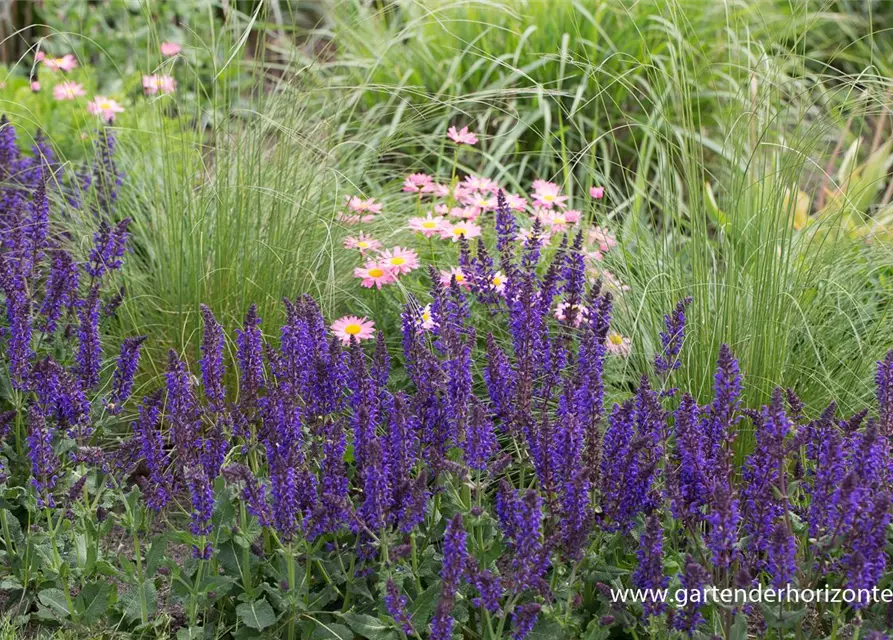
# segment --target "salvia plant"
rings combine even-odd
[[[133,397],[143,338],[129,338],[112,354],[104,350],[102,323],[111,320],[120,295],[112,285],[128,254],[128,221],[115,219],[114,200],[120,181],[109,132],[99,133],[106,152],[90,171],[68,176],[45,148],[23,158],[5,122],[0,147],[2,176],[3,424],[0,581],[6,610],[22,624],[115,628],[138,635],[186,638],[500,638],[715,637],[882,637],[890,613],[875,588],[886,588],[893,469],[893,351],[877,364],[877,407],[841,417],[833,404],[811,419],[793,390],[777,389],[768,405],[753,410],[740,405],[743,379],[732,349],[720,348],[712,396],[706,403],[671,385],[685,341],[687,297],[667,317],[654,367],[626,400],[606,407],[604,371],[613,300],[611,291],[587,281],[579,236],[569,238],[545,259],[538,232],[519,240],[513,212],[499,193],[494,260],[483,245],[462,248],[468,289],[431,271],[430,301],[407,300],[398,350],[390,352],[381,331],[368,351],[360,343],[372,330],[358,319],[332,331],[309,296],[283,300],[286,320],[277,333],[266,332],[254,306],[232,336],[204,306],[204,332],[197,364],[172,351],[161,387]],[[80,255],[54,227],[50,209],[89,206],[97,223],[92,247]],[[850,599],[755,601],[738,593],[792,589],[850,592]],[[744,428],[753,429],[756,443],[742,466],[735,463],[733,442]],[[483,335],[474,327],[472,307],[485,307],[493,332]],[[496,266],[504,276],[504,291],[494,295]],[[706,597],[718,589],[733,589],[733,598]],[[550,312],[558,299],[566,304],[561,319]]]

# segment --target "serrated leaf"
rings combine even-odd
[[[78,595],[76,600],[80,614],[86,622],[91,622],[97,620],[106,613],[111,586],[108,582],[94,582],[85,586]]]
[[[434,611],[437,598],[441,590],[440,585],[435,583],[430,586],[421,594],[416,597],[412,603],[410,609],[412,622],[415,627],[425,629]]]
[[[349,628],[339,623],[325,623],[317,621],[318,625],[310,636],[311,640],[353,640],[355,636],[353,631]]]
[[[150,546],[145,558],[145,573],[146,577],[152,577],[156,571],[164,557],[168,542],[167,535],[160,535],[155,537]]]
[[[355,613],[346,613],[342,617],[345,623],[357,634],[364,638],[375,640],[388,638],[396,636],[395,631],[390,624],[386,624],[379,619],[370,615]]]
[[[122,598],[124,606],[124,614],[128,621],[133,622],[141,619],[142,613],[142,605],[140,599],[141,593],[146,603],[147,615],[151,617],[155,613],[157,606],[157,590],[153,581],[147,579],[135,589],[129,592]]]
[[[60,589],[54,588],[42,590],[38,595],[38,598],[41,603],[55,614],[62,617],[68,617],[70,613],[68,607],[67,600],[64,594]]]
[[[561,640],[566,637],[562,628],[555,620],[547,619],[540,617],[528,636],[528,640]]]
[[[248,603],[239,604],[236,608],[236,612],[242,623],[249,627],[260,631],[276,623],[276,616],[271,605],[265,598]]]

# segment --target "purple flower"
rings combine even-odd
[[[246,415],[256,408],[259,391],[263,385],[264,374],[263,365],[263,339],[259,327],[261,320],[258,316],[256,305],[252,304],[247,314],[243,329],[237,331],[237,356],[240,372],[240,406]]]
[[[116,164],[114,157],[116,141],[112,131],[106,127],[99,132],[98,155],[98,160],[94,162],[93,169],[92,183],[95,187],[99,206],[101,211],[110,212],[118,197],[118,189],[123,181],[123,177]]]
[[[674,467],[669,476],[675,492],[671,495],[673,515],[678,518],[690,517],[698,513],[709,497],[709,488],[706,473],[707,463],[706,450],[706,437],[702,430],[702,424],[699,420],[699,407],[690,394],[685,393],[675,414],[675,447],[673,459]]]
[[[267,500],[265,483],[258,480],[247,466],[240,464],[233,464],[223,469],[223,473],[229,483],[241,485],[240,495],[246,506],[246,511],[257,519],[260,526],[265,527],[270,526],[271,520],[270,507]]]
[[[204,537],[211,533],[211,519],[214,507],[214,496],[210,480],[201,464],[187,468],[186,477],[192,504],[192,509],[190,529],[194,535]],[[210,559],[210,548],[206,545],[203,549],[193,546],[193,556],[201,559]]]
[[[31,484],[34,489],[38,507],[42,508],[46,507],[52,508],[56,505],[52,493],[56,485],[59,469],[59,462],[54,452],[52,442],[52,435],[47,427],[45,418],[36,405],[30,405],[28,414],[29,430],[28,441],[32,475]]]
[[[27,389],[31,361],[35,355],[32,349],[32,308],[26,280],[16,271],[16,267],[11,264],[8,257],[4,256],[0,269],[0,284],[6,296],[6,313],[8,325],[3,332],[6,337],[10,376],[13,388],[23,390]]]
[[[503,594],[503,590],[501,578],[488,569],[484,570],[476,570],[470,573],[469,577],[469,581],[475,588],[478,592],[478,596],[471,601],[476,607],[483,608],[495,615],[499,613],[500,609],[500,604]]]
[[[200,452],[197,448],[201,429],[199,408],[192,389],[192,377],[175,351],[170,350],[168,369],[166,376],[167,397],[166,414],[170,417],[171,425],[171,434],[174,446],[184,462],[195,462]]]
[[[441,593],[431,625],[431,640],[447,640],[451,638],[454,620],[451,614],[457,593],[464,575],[467,562],[466,535],[463,526],[461,514],[457,514],[447,525],[444,537],[443,564],[440,575],[441,579]]]
[[[885,358],[877,363],[876,384],[877,396],[879,411],[879,429],[880,433],[887,437],[893,437],[893,349],[886,354]]]
[[[534,489],[528,490],[520,495],[503,482],[496,497],[496,509],[510,559],[510,578],[513,589],[517,594],[526,589],[543,589],[543,577],[549,567],[549,550],[543,543],[541,532],[542,516],[542,499]]]
[[[497,344],[491,333],[487,335],[487,365],[483,374],[486,382],[493,411],[495,415],[500,421],[504,430],[511,429],[513,425],[512,418],[516,379],[515,373],[505,353]]]
[[[764,566],[759,557],[767,548],[776,521],[787,509],[786,495],[784,483],[785,475],[782,471],[786,448],[785,439],[790,430],[790,423],[786,414],[782,391],[776,387],[770,405],[763,407],[762,417],[757,426],[757,445],[753,453],[748,457],[742,475],[744,486],[744,529],[748,537],[748,548],[759,569]]]
[[[484,471],[497,448],[497,443],[493,431],[493,426],[486,414],[486,410],[480,402],[474,399],[472,405],[471,418],[463,445],[466,464],[472,469]]]
[[[707,538],[707,546],[712,554],[712,562],[716,567],[723,568],[728,567],[738,556],[737,544],[740,519],[738,501],[734,496],[728,483],[715,483],[712,491],[711,500],[705,519],[709,526]]]
[[[797,570],[796,555],[796,540],[789,530],[784,520],[780,519],[773,528],[768,549],[768,572],[771,577],[773,588],[782,589],[793,582]]]
[[[687,307],[692,301],[692,297],[686,297],[678,302],[672,315],[668,314],[664,316],[665,331],[660,333],[660,337],[662,349],[655,359],[656,368],[659,374],[665,376],[677,369],[682,363],[677,359],[685,338],[686,319],[685,312]]]
[[[393,580],[388,580],[386,587],[386,594],[384,598],[385,606],[388,613],[408,636],[415,633],[412,625],[410,616],[407,610],[408,598],[405,594],[402,594]]]
[[[720,350],[716,373],[714,377],[714,398],[704,417],[704,429],[707,436],[707,444],[708,464],[710,483],[727,482],[732,475],[730,446],[734,435],[733,429],[737,423],[737,413],[741,391],[741,379],[738,363],[728,345],[722,344]]]
[[[134,377],[139,364],[141,344],[145,341],[146,336],[129,337],[123,341],[112,383],[112,391],[107,401],[108,410],[113,414],[119,413],[123,404],[131,395]]]
[[[704,599],[704,587],[709,584],[710,578],[709,572],[694,560],[691,555],[686,555],[683,572],[679,576],[682,588],[688,593],[688,601],[681,611],[676,614],[673,620],[673,628],[684,632],[691,638],[697,627],[706,620],[700,612]],[[693,598],[693,593],[701,591],[700,599]]]
[[[891,502],[889,494],[885,491],[875,493],[865,499],[856,512],[852,529],[844,545],[845,552],[842,562],[846,577],[847,587],[856,590],[864,589],[872,590],[886,574],[887,557],[886,550],[886,533],[891,520]],[[853,605],[859,609],[871,603],[860,601]]]
[[[534,627],[538,618],[541,609],[541,605],[534,603],[529,603],[516,607],[512,613],[512,640],[523,640],[527,637]]]
[[[223,362],[223,354],[225,337],[221,325],[217,321],[209,307],[203,304],[200,307],[204,322],[204,332],[201,347],[202,356],[200,360],[200,365],[205,395],[214,411],[222,411],[225,401],[225,393],[224,382],[225,368]]]
[[[156,393],[145,397],[139,409],[139,418],[133,425],[134,436],[140,453],[146,465],[148,472],[148,480],[143,491],[146,497],[147,507],[159,512],[167,503],[170,496],[164,438],[159,428],[160,416],[161,394]]]
[[[61,317],[63,310],[72,310],[78,298],[79,269],[70,254],[61,249],[53,251],[50,271],[45,288],[45,293],[40,312],[44,317],[44,330],[48,333],[54,333],[57,327],[57,323]]]
[[[128,227],[131,221],[128,217],[113,226],[104,221],[100,222],[99,230],[94,234],[94,245],[89,254],[88,261],[84,266],[86,272],[93,278],[101,278],[107,271],[116,270],[122,266],[129,238]]]
[[[76,358],[76,366],[75,371],[86,389],[92,388],[99,384],[102,355],[102,350],[99,337],[99,309],[100,303],[98,285],[94,285],[78,312],[79,320],[78,336],[79,340],[79,346]]]
[[[347,472],[344,460],[344,455],[346,448],[346,438],[343,420],[339,419],[330,423],[324,431],[323,458],[321,465],[320,500],[314,516],[311,537],[313,538],[324,533],[335,533],[344,528],[351,519]]]
[[[637,553],[638,565],[632,576],[632,583],[637,589],[650,590],[666,589],[670,579],[664,575],[663,566],[663,532],[659,518],[655,513],[646,518],[644,530],[639,540],[639,545]],[[664,611],[666,604],[657,598],[643,601],[644,616],[648,617],[659,614]]]

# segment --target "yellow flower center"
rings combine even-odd
[[[494,276],[491,281],[493,285],[499,287],[502,283],[502,278],[498,276]]]
[[[366,241],[358,241],[356,244],[357,247],[362,249],[366,249],[370,247],[370,243]]]
[[[344,327],[344,332],[349,335],[355,335],[360,333],[362,329],[361,325],[354,323],[353,324],[349,324]]]
[[[551,202],[554,198],[554,196],[550,194],[546,194],[548,195],[545,195],[541,198],[546,202]]]
[[[398,257],[392,257],[390,260],[390,264],[396,266],[400,266],[406,263],[406,259],[402,257],[396,256]]]
[[[621,335],[615,333],[613,334],[609,334],[608,338],[611,343],[615,345],[623,345],[623,339]]]
[[[456,273],[458,274],[454,274],[457,283],[459,283],[464,282],[465,278],[464,274]]]
[[[423,228],[428,229],[436,229],[438,225],[438,221],[426,221],[422,223]]]
[[[376,278],[382,277],[385,273],[383,269],[377,268],[373,268],[368,270],[369,277]]]
[[[431,317],[431,313],[427,311],[423,311],[422,314],[422,318],[424,322],[426,322],[430,321]]]
[[[566,220],[564,216],[562,215],[557,215],[553,217],[553,224],[565,224]]]
[[[467,233],[467,229],[463,227],[454,227],[452,233],[457,236],[464,235]]]

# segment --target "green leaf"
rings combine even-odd
[[[236,608],[236,613],[243,624],[253,629],[262,630],[276,623],[276,616],[271,606],[267,600],[263,598],[252,602],[240,604]]]
[[[38,595],[38,600],[55,614],[64,618],[68,617],[70,613],[68,607],[67,600],[64,594],[60,589],[54,588],[42,590]]]
[[[106,582],[94,582],[85,586],[78,595],[76,601],[77,607],[86,622],[91,622],[96,620],[105,614],[111,589],[110,583]]]
[[[738,613],[735,617],[735,621],[731,629],[729,636],[729,640],[745,640],[748,638],[747,619],[742,613]]]
[[[426,628],[430,618],[433,614],[437,598],[440,592],[440,585],[436,583],[430,586],[421,594],[414,599],[411,606],[411,619],[414,626],[422,629]]]
[[[310,637],[311,640],[353,640],[355,636],[354,632],[350,629],[342,624],[317,621],[318,626],[314,630]]]
[[[201,593],[215,592],[217,597],[228,594],[234,583],[233,579],[224,575],[219,575],[215,576],[210,576],[205,579],[200,586],[199,591]]]
[[[148,579],[129,592],[122,597],[122,604],[124,604],[124,615],[128,621],[132,622],[140,620],[142,613],[141,594],[146,603],[147,615],[151,618],[154,614],[157,607],[157,590],[153,581]]]
[[[145,572],[146,577],[153,576],[164,557],[168,542],[167,536],[163,535],[159,535],[152,542],[146,556],[145,561],[146,565]]]
[[[527,637],[530,640],[560,640],[566,637],[562,628],[555,620],[547,619],[540,617],[536,624]]]
[[[346,613],[341,617],[351,629],[357,634],[364,638],[368,638],[374,640],[395,637],[396,633],[392,626],[383,622],[379,619],[369,615],[354,613]]]
[[[199,626],[180,629],[177,633],[177,640],[199,640],[204,638],[204,627]]]

